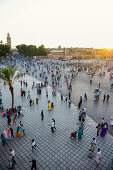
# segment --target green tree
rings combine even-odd
[[[19,53],[25,56],[27,56],[27,49],[28,51],[27,46],[28,45],[22,44],[15,47],[17,48]]]
[[[40,56],[47,56],[47,51],[44,45],[42,43],[42,45],[38,47],[37,51],[37,55]]]
[[[2,40],[0,43],[0,58],[2,56],[6,57],[7,54],[10,54],[10,46],[6,44],[3,44]]]
[[[25,56],[30,56],[28,57],[35,56],[38,54],[38,50],[36,46],[34,45],[28,45],[22,44],[15,47],[17,48],[19,53]]]
[[[23,76],[23,74],[21,73],[17,73],[17,67],[15,66],[16,67],[12,66],[7,66],[9,67],[1,68],[0,73],[0,79],[4,80],[6,83],[7,84],[8,84],[10,92],[11,92],[12,100],[12,110],[14,107],[14,90],[13,85],[16,80]]]
[[[28,46],[24,44],[22,44],[15,47],[17,48],[19,53],[25,56],[31,56],[29,57],[34,56],[46,56],[47,55],[47,51],[44,45],[39,46],[38,48],[34,45],[28,45]]]

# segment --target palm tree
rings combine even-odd
[[[8,84],[10,92],[11,92],[12,98],[12,110],[14,107],[14,90],[13,85],[16,80],[23,76],[23,74],[21,73],[17,73],[17,66],[7,66],[9,67],[1,68],[0,73],[0,79],[4,80],[6,83],[7,84]]]

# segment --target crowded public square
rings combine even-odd
[[[9,87],[5,80],[1,78],[0,81],[0,118],[1,116],[0,123],[1,141],[0,146],[1,150],[0,155],[0,170],[11,169],[22,170],[26,169],[53,170],[69,170],[76,169],[74,170],[102,169],[102,170],[107,169],[109,170],[113,168],[113,154],[112,150],[113,142],[113,122],[112,103],[113,99],[112,84],[113,83],[110,62],[103,60],[78,60],[66,61],[43,59],[38,60],[35,58],[30,59],[23,57],[20,55],[14,55],[10,61],[8,57],[6,59],[1,61],[1,69],[10,68],[16,68],[15,74],[20,74],[22,75],[15,80],[13,85],[14,89],[14,105],[13,109],[11,108],[12,104],[11,95]]]

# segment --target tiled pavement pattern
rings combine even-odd
[[[87,116],[85,123],[85,128],[83,138],[82,140],[78,140],[78,138],[74,139],[70,139],[70,133],[73,131],[78,129],[79,125],[77,108],[72,104],[70,108],[68,106],[65,102],[61,102],[60,98],[60,94],[58,92],[56,98],[51,95],[52,90],[48,86],[49,93],[49,97],[46,99],[45,88],[42,89],[42,93],[39,97],[39,104],[30,107],[28,102],[27,97],[20,97],[20,82],[16,82],[14,86],[15,92],[15,106],[22,105],[23,107],[24,117],[17,118],[17,125],[21,119],[23,123],[26,131],[26,136],[20,137],[22,138],[15,137],[12,141],[8,143],[8,146],[3,147],[0,142],[0,170],[8,170],[8,154],[12,146],[15,151],[15,155],[16,163],[15,170],[29,170],[31,165],[29,161],[32,157],[36,158],[37,162],[37,166],[39,170],[92,170],[97,169],[104,170],[108,169],[108,170],[112,169],[110,165],[113,154],[112,150],[113,146],[113,138],[109,134],[104,138],[100,137],[96,138],[97,142],[95,149],[95,154],[98,148],[100,148],[102,152],[102,160],[99,166],[96,168],[95,157],[92,159],[88,158],[88,151],[93,137],[96,137],[96,123]],[[9,108],[11,105],[10,97],[10,93],[8,87],[4,87],[1,82],[0,87],[2,90],[3,97],[3,101],[5,108]],[[26,75],[24,79],[28,81],[28,88],[24,87],[26,91],[30,90],[32,99],[35,99],[37,95],[36,90],[31,88],[31,84],[34,79]],[[7,124],[7,119],[0,116],[0,132],[9,128]],[[54,134],[52,134],[49,124],[53,117],[56,121],[56,130]],[[52,111],[48,111],[48,98],[50,101],[54,101],[55,105],[54,109]],[[31,141],[34,137],[37,147],[33,154],[31,148]],[[42,122],[41,118],[40,113],[43,108],[44,114],[44,119]],[[10,125],[15,129],[14,131],[16,134],[16,125]]]
[[[73,89],[72,90],[72,96],[71,98],[73,103],[77,106],[79,101],[80,96],[83,96],[83,98],[86,91],[88,95],[88,100],[86,101],[83,100],[83,102],[82,106],[86,106],[87,110],[87,114],[96,122],[99,123],[103,116],[108,123],[108,125],[112,116],[113,118],[113,105],[112,107],[113,99],[113,89],[111,89],[111,85],[113,82],[113,78],[111,81],[109,78],[109,71],[108,73],[106,69],[102,70],[105,71],[106,75],[105,77],[100,77],[99,78],[98,73],[102,71],[100,69],[92,79],[93,80],[93,84],[91,86],[89,82],[90,80],[89,76],[85,73],[79,72],[78,76],[77,74],[77,79],[72,82]],[[59,88],[57,85],[57,89],[60,93],[61,90],[63,94],[64,95],[68,94],[67,87],[66,89],[66,84],[64,79],[64,75],[71,75],[71,73],[68,73],[68,71],[71,67],[71,66],[64,69],[61,68],[61,72],[62,76],[61,78]],[[100,81],[101,91],[103,93],[101,93],[99,102],[94,102],[94,88],[95,90],[98,86],[98,85]],[[103,96],[105,93],[110,95],[110,99],[109,102],[104,102],[103,104]],[[38,73],[40,73],[42,68],[46,71],[46,67],[40,66],[40,70],[38,69],[37,75],[39,80],[43,81],[43,79],[42,77],[40,78]],[[51,85],[51,76],[47,74],[47,75],[49,79],[49,85]],[[40,61],[47,62],[49,65],[49,60],[44,59]],[[113,130],[109,129],[109,131],[113,136]],[[33,70],[34,70],[33,66],[32,69]],[[52,61],[56,62],[55,60]],[[62,88],[60,87],[61,85],[62,87]],[[102,62],[104,61],[99,61]],[[58,62],[60,62],[59,60]],[[56,70],[55,71],[56,73]]]

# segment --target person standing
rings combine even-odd
[[[8,140],[11,140],[11,131],[12,130],[8,129]]]
[[[20,126],[18,126],[17,129],[17,134],[15,134],[19,137],[21,137],[20,128]]]
[[[44,114],[43,113],[43,109],[41,112],[41,117],[43,121]]]
[[[14,135],[13,130],[14,129],[10,128],[11,134],[11,138],[14,138]]]
[[[30,102],[29,100],[30,103],[30,107],[32,104],[32,99],[30,99]]]
[[[11,125],[11,118],[9,114],[7,117],[7,121],[8,125]]]
[[[46,97],[48,97],[48,90],[46,88]]]
[[[22,87],[22,79],[21,81],[21,89]]]
[[[5,140],[5,144],[7,144],[7,140],[8,136],[7,137],[7,133],[4,129],[4,134]]]
[[[104,137],[107,133],[108,127],[107,122],[105,122],[103,127],[102,128],[101,135],[100,133],[101,137]]]
[[[27,80],[26,82],[26,88],[27,86]]]
[[[16,124],[16,119],[15,121],[16,117],[16,114],[15,117],[13,119],[13,124],[17,125]]]
[[[2,133],[1,135],[1,140],[4,147],[5,144],[5,137]]]
[[[78,134],[78,139],[82,139],[82,129],[83,128],[79,127]]]
[[[28,96],[27,97],[29,101],[30,99],[30,91],[28,91]]]
[[[101,160],[101,152],[99,148],[98,149],[96,156],[96,160],[97,166],[98,166]]]

